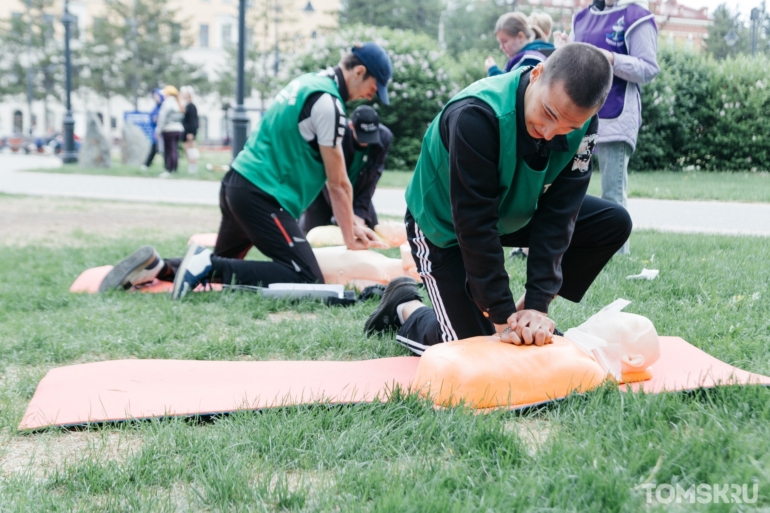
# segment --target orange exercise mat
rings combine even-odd
[[[82,272],[76,279],[68,290],[73,293],[84,293],[95,294],[99,292],[99,286],[106,275],[112,270],[113,266],[108,265],[88,269]],[[155,279],[151,283],[131,288],[135,291],[150,293],[169,293],[173,287],[173,283]],[[211,289],[219,291],[222,289],[222,284],[211,284]],[[201,284],[195,290],[197,293],[205,289]]]
[[[312,361],[273,361],[251,362],[154,360],[122,360],[74,365],[53,369],[41,380],[19,426],[20,430],[155,417],[200,415],[325,402],[336,404],[370,402],[377,396],[384,397],[396,384],[407,389],[415,376],[419,360],[414,356],[347,362]],[[650,368],[653,378],[649,381],[627,385],[633,390],[643,389],[647,392],[682,391],[719,385],[770,384],[770,378],[738,369],[718,360],[678,337],[661,337],[661,358]],[[512,410],[532,405],[511,405]]]

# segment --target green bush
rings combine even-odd
[[[356,43],[375,41],[386,49],[393,63],[394,75],[389,87],[391,106],[385,106],[375,97],[372,104],[378,111],[382,122],[392,130],[394,138],[389,151],[388,164],[389,169],[413,169],[419,155],[422,139],[429,124],[447,102],[461,88],[450,78],[450,67],[454,76],[459,74],[448,57],[439,48],[437,42],[426,35],[405,31],[359,25],[345,28],[331,35],[319,39],[311,51],[296,57],[294,74],[304,73],[326,68],[337,64],[341,56]],[[349,112],[360,103],[355,102],[348,106]]]
[[[770,166],[770,119],[765,115],[770,108],[770,60],[763,56],[752,59],[746,56],[718,61],[704,55],[663,51],[658,56],[661,72],[655,80],[642,88],[642,112],[643,122],[639,135],[637,149],[629,166],[634,170],[677,169],[728,170],[767,170]]]

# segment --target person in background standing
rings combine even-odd
[[[197,164],[199,156],[199,151],[195,146],[195,142],[199,125],[197,109],[193,101],[193,96],[194,92],[192,86],[183,86],[180,90],[180,98],[185,104],[185,109],[183,123],[184,131],[183,144],[188,162],[188,172],[194,175],[197,171]]]
[[[150,151],[145,162],[140,168],[145,171],[151,166],[155,156],[158,151],[158,141],[156,133],[156,130],[159,112],[164,99],[160,89],[155,89],[153,92],[153,98],[156,103],[156,105],[150,116],[151,120],[152,134],[152,143]]]
[[[541,39],[546,37],[545,31],[540,27],[541,17],[537,17],[538,24],[534,30],[526,16],[520,12],[511,12],[500,16],[495,27],[495,36],[500,44],[500,49],[510,58],[503,71],[498,68],[494,59],[489,55],[484,64],[489,76],[493,76],[526,66],[534,66],[544,61],[554,50],[554,46],[546,41]],[[541,14],[550,18],[546,13]]]
[[[179,143],[183,136],[184,130],[183,123],[185,110],[180,100],[178,91],[175,86],[168,85],[163,89],[162,93],[165,98],[161,106],[158,118],[158,123],[156,129],[156,136],[159,136],[159,147],[162,142],[162,149],[159,150],[164,153],[165,171],[158,175],[162,178],[166,178],[176,171],[178,166],[179,151],[178,150]]]
[[[646,0],[594,0],[593,5],[577,13],[573,19],[573,30],[569,40],[592,44],[601,50],[612,64],[614,76],[612,87],[607,101],[599,112],[600,126],[595,153],[598,159],[602,186],[602,198],[623,206],[627,206],[628,164],[635,147],[641,120],[641,85],[651,82],[660,71],[656,58],[658,33],[654,17]],[[564,34],[555,34],[557,45],[565,44],[568,39]],[[619,249],[618,254],[628,254],[630,250],[628,241]]]

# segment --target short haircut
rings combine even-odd
[[[613,78],[612,66],[607,58],[594,46],[584,43],[570,43],[558,49],[545,61],[542,77],[544,85],[561,82],[565,88],[565,92],[577,107],[585,109],[594,109],[603,105],[609,93]]]
[[[351,70],[357,66],[361,65],[365,67],[362,61],[352,51],[348,51],[342,58],[339,64],[339,66],[346,70]],[[363,78],[365,80],[372,76],[367,69],[367,70]],[[361,48],[361,45],[355,45],[356,48]]]
[[[544,41],[549,41],[553,25],[553,20],[550,15],[542,11],[534,11],[528,16],[527,20],[529,25],[534,32],[537,39]]]
[[[530,26],[525,15],[520,12],[510,12],[500,16],[497,21],[495,27],[495,34],[501,31],[505,32],[511,36],[515,37],[522,31],[528,39],[532,40],[535,35]]]

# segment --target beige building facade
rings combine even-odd
[[[247,0],[247,24],[246,43],[248,47],[271,53],[278,46],[281,59],[310,45],[315,37],[336,27],[339,0]],[[177,19],[183,28],[183,39],[192,46],[182,54],[183,58],[202,66],[210,78],[216,76],[219,70],[231,62],[227,48],[238,44],[238,0],[169,0],[168,7],[177,12]],[[19,130],[43,136],[50,128],[60,130],[65,107],[49,101],[47,106],[41,101],[32,102],[32,113],[28,110],[26,95],[0,102],[0,135],[7,135]],[[84,135],[86,109],[101,114],[106,132],[112,137],[119,137],[122,129],[123,112],[133,111],[133,105],[128,99],[114,98],[108,101],[86,91],[75,91],[73,95],[73,111],[76,122],[76,135]],[[229,119],[215,95],[195,99],[201,118],[200,139],[220,140],[230,133]],[[78,0],[69,2],[69,12],[76,17],[77,33],[80,40],[85,41],[94,20],[104,16],[106,0]],[[14,16],[25,16],[26,4],[23,0],[0,0],[0,19],[9,19]],[[53,16],[55,32],[61,37],[63,33],[62,17],[64,0],[57,0],[49,12]],[[153,107],[152,98],[140,98],[138,107],[140,111],[150,111]],[[256,108],[256,99],[248,99],[246,105]],[[256,113],[251,112],[252,126],[258,121]]]

